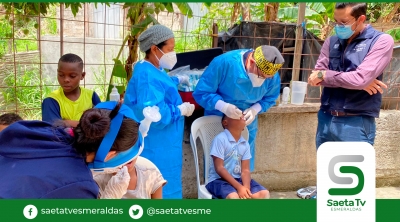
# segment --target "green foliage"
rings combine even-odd
[[[44,83],[54,85],[57,83],[51,83],[49,79],[45,79],[41,78],[40,73],[40,67],[37,65],[30,65],[27,67],[22,65],[18,65],[15,73],[12,71],[6,74],[2,84],[8,87],[0,89],[4,99],[2,106],[5,111],[15,111],[16,108],[19,114],[25,119],[32,119],[41,120],[41,103],[44,98],[52,91],[51,87]]]
[[[393,28],[395,29],[391,29],[387,31],[386,32],[386,33],[392,36],[395,42],[396,42],[400,41],[400,28]]]
[[[36,35],[36,30],[34,26],[35,22],[34,21],[30,21],[24,24],[22,21],[17,21],[14,23],[13,20],[7,20],[3,18],[6,16],[0,16],[0,59],[4,55],[15,50],[18,52],[23,52],[33,50],[37,50]],[[14,35],[14,45],[12,38]],[[13,30],[13,25],[15,26]]]
[[[132,25],[131,30],[131,35],[134,36],[142,32],[146,29],[148,25],[152,23],[154,24],[158,24],[158,22],[151,14],[147,13],[146,14],[146,18],[137,24]]]
[[[394,7],[394,3],[385,3],[375,2],[373,3],[367,3],[368,8],[367,15],[367,20],[368,18],[371,23],[377,22],[377,20],[381,17],[385,17],[392,11]]]
[[[13,51],[19,52],[32,51],[38,49],[37,40],[37,29],[40,27],[37,23],[37,17],[28,12],[27,15],[16,13],[19,11],[15,9],[14,14],[7,14],[0,17],[0,58],[5,54],[15,52]],[[57,34],[57,24],[56,19],[44,18],[41,22],[41,30],[42,34]],[[51,6],[45,10],[48,14],[48,17],[56,17],[56,6]]]
[[[1,5],[5,8],[6,12],[6,14],[10,14],[14,11],[15,15],[19,20],[24,18],[28,18],[28,16],[37,16],[40,14],[44,16],[46,15],[50,7],[57,3],[48,3],[50,2],[44,3],[46,2],[38,3],[40,2],[35,3],[23,2],[16,3],[8,2],[10,3],[2,2]]]
[[[329,21],[333,20],[333,14],[335,3],[326,2],[322,3],[318,2],[314,2],[312,3],[306,3],[305,17],[306,23],[306,28],[310,31],[316,35],[321,35],[320,31],[329,24]],[[281,21],[286,22],[297,23],[298,15],[298,5],[292,4],[286,4],[288,5],[281,6],[278,11],[278,17]]]
[[[181,33],[179,37],[177,45],[179,46],[181,52],[184,51],[200,50],[203,49],[211,48],[212,44],[212,29],[213,23],[216,23],[218,27],[218,31],[220,32],[228,30],[231,26],[230,21],[233,9],[233,3],[216,3],[212,3],[212,6],[208,8],[208,11],[206,15],[200,18],[199,26],[195,29],[189,34],[185,34]],[[239,23],[239,20],[234,22]]]
[[[98,67],[98,69],[96,70],[92,68],[92,72],[94,79],[95,85],[93,89],[98,95],[101,101],[106,101],[107,94],[106,87],[108,85],[106,81],[106,77],[104,69],[104,67]]]
[[[187,2],[182,2],[184,3],[178,2],[176,3],[174,3],[178,8],[182,14],[187,15],[190,19],[193,15],[193,14],[192,10]],[[174,12],[174,11],[172,7],[172,11],[168,11],[170,12]],[[171,4],[172,6],[172,3]]]
[[[107,95],[107,100],[109,99],[109,95],[114,84],[117,86],[119,93],[123,93],[128,82],[131,76],[132,70],[132,64],[137,61],[138,57],[137,50],[138,52],[138,42],[137,40],[140,34],[151,24],[158,24],[158,21],[153,17],[153,13],[159,14],[159,12],[167,10],[167,12],[171,13],[175,12],[173,7],[174,3],[179,9],[182,14],[192,17],[193,13],[188,3],[157,2],[154,3],[126,2],[123,7],[128,9],[127,16],[132,25],[131,27],[131,31],[125,38],[121,46],[120,51],[117,56],[117,57],[113,59],[115,63],[113,69],[109,84]],[[133,46],[129,48],[128,62],[124,67],[120,59],[121,53],[127,42]]]
[[[65,7],[68,8],[70,7],[71,9],[72,14],[73,12],[74,18],[78,12],[82,7],[84,3],[65,3]]]
[[[109,100],[109,96],[114,85],[118,90],[119,94],[121,94],[125,91],[127,83],[127,74],[123,64],[122,64],[121,60],[117,59],[113,59],[115,64],[114,65],[111,76],[110,81],[110,82],[107,93],[107,100]]]
[[[41,27],[42,34],[47,34],[54,35],[58,34],[57,31],[58,30],[57,25],[57,20],[56,16],[57,8],[60,6],[56,5],[52,5],[54,6],[50,7],[46,16],[46,18],[44,18],[42,22]],[[35,27],[36,29],[38,28],[36,27]]]
[[[175,37],[175,51],[178,53],[192,51],[209,48],[211,47],[211,42],[209,38],[205,37],[200,39],[198,35],[197,36],[192,34],[186,34],[183,32],[176,32],[174,33]]]

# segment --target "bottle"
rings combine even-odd
[[[288,104],[289,99],[290,89],[289,87],[284,87],[282,94],[282,104]]]
[[[159,111],[159,107],[155,106],[151,106],[153,107],[145,107],[143,110],[143,114],[145,118],[140,122],[139,129],[139,130],[144,138],[145,137],[147,136],[147,133],[152,122],[157,122],[161,119],[161,115]]]
[[[114,86],[110,94],[109,99],[110,101],[114,101],[118,102],[120,99],[120,94],[118,92],[118,88],[117,90],[116,86]]]

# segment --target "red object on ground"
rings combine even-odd
[[[195,110],[203,109],[195,100],[193,97],[193,92],[188,92],[178,91],[181,97],[183,102],[188,102],[195,105]]]

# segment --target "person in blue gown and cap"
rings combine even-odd
[[[280,76],[278,70],[282,67],[284,60],[277,48],[272,46],[262,45],[253,50],[245,49],[234,50],[223,54],[213,59],[213,60],[202,75],[193,94],[193,96],[197,103],[205,109],[205,115],[217,115],[222,116],[223,113],[227,116],[234,119],[239,119],[244,113],[249,133],[249,141],[251,153],[250,170],[254,172],[255,154],[255,139],[258,127],[257,115],[266,111],[275,104],[280,92]]]
[[[191,116],[194,110],[194,105],[189,103],[183,103],[177,89],[177,84],[189,84],[189,80],[187,76],[181,77],[170,77],[164,70],[173,68],[177,61],[176,54],[174,50],[175,44],[174,34],[170,29],[162,25],[153,25],[142,33],[138,38],[140,50],[146,53],[145,58],[134,65],[133,70],[133,74],[128,84],[124,98],[124,103],[133,110],[138,122],[144,119],[143,108],[150,106],[158,106],[161,116],[161,120],[155,123],[151,124],[148,134],[144,141],[145,148],[140,156],[147,158],[158,167],[167,183],[163,189],[163,199],[182,199],[182,185],[181,181],[182,163],[182,149],[184,122],[184,116]]]

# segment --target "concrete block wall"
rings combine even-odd
[[[317,125],[317,113],[319,109],[319,104],[305,104],[302,106],[291,105],[271,108],[267,113],[259,115],[259,128],[257,136],[256,153],[256,161],[255,172],[252,173],[252,178],[256,180],[264,186],[273,191],[293,191],[306,186],[316,185],[316,155],[315,136]],[[377,127],[377,134],[374,147],[376,151],[376,183],[377,187],[389,186],[400,186],[400,143],[398,142],[400,138],[400,111],[394,110],[381,110],[380,118],[376,119]],[[183,193],[185,198],[197,198],[197,193],[196,178],[193,155],[189,142],[189,129],[185,129],[184,143],[183,148],[183,171],[182,175],[183,187]],[[198,154],[201,168],[200,172],[202,177],[203,173],[202,164],[203,166],[201,146],[198,141]]]
[[[400,185],[400,117],[400,111],[396,110],[389,110],[385,111],[381,111],[380,118],[376,119],[377,127],[377,132],[374,145],[376,152],[376,183],[377,187],[388,186],[396,186]]]

